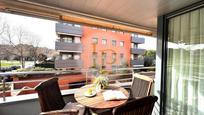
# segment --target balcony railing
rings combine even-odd
[[[131,38],[131,42],[139,44],[141,44],[145,43],[145,39],[143,38],[132,36]]]
[[[143,55],[145,51],[144,49],[135,48],[131,48],[131,53],[134,54]]]
[[[77,27],[68,25],[64,25],[63,23],[56,23],[56,32],[59,34],[61,34],[73,35],[78,36],[82,36],[83,32],[82,28],[81,27]]]
[[[55,60],[55,68],[82,68],[82,60],[76,60],[69,59],[65,60]]]
[[[80,87],[84,85],[92,83],[91,81],[95,78],[93,77],[96,76],[100,74],[100,71],[96,69],[81,69],[77,70],[68,70],[64,71],[60,70],[52,71],[47,71],[27,72],[8,72],[0,73],[0,78],[2,78],[2,83],[0,83],[1,88],[2,88],[0,92],[0,97],[4,97],[0,99],[0,103],[3,103],[9,101],[15,101],[15,99],[19,96],[31,94],[35,94],[36,93],[34,90],[35,86],[44,81],[52,77],[56,77],[60,78],[59,81],[60,89],[63,91],[67,91],[71,89]],[[132,81],[132,77],[135,72],[139,72],[140,74],[147,75],[151,77],[154,77],[154,72],[152,73],[147,73],[142,72],[143,68],[146,72],[146,70],[153,70],[156,68],[152,67],[142,67],[138,68],[118,68],[110,70],[104,70],[109,74],[105,75],[109,78],[109,83],[112,84],[116,84],[120,86],[124,86],[127,87],[131,86]],[[6,80],[8,76],[13,77],[13,81],[8,81]],[[10,89],[6,88],[6,86],[10,86]],[[8,96],[8,101],[7,99]]]
[[[62,42],[56,41],[55,44],[55,49],[57,50],[61,50],[67,52],[81,52],[83,48],[82,44],[80,43],[72,43]]]
[[[131,65],[134,65],[132,66],[137,65],[135,66],[140,65],[144,65],[144,60],[142,59],[138,59],[136,60],[131,60]]]

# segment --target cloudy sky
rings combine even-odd
[[[37,35],[40,39],[40,46],[43,47],[47,47],[51,49],[54,49],[55,47],[55,41],[57,37],[56,35],[55,28],[55,24],[56,22],[54,21],[42,19],[30,17],[16,15],[5,13],[0,13],[0,17],[4,19],[8,23],[15,26],[21,26],[27,30],[28,31],[32,33],[34,33],[34,35]],[[139,45],[140,48],[149,49],[157,50],[156,49],[156,38],[144,36],[141,36],[145,38],[145,44],[143,44]]]

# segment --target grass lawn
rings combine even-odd
[[[18,66],[20,66],[21,65],[19,61],[11,61],[1,60],[1,66],[4,67]]]

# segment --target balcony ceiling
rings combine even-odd
[[[155,31],[156,33],[157,23],[157,16],[167,13],[168,13],[181,8],[189,5],[196,2],[201,1],[199,0],[11,0],[13,1],[22,2],[26,2],[35,3],[43,5],[48,6],[59,8],[66,10],[74,11],[80,13],[86,14],[112,20],[126,23],[131,25],[135,25],[139,27],[144,28],[148,30]]]

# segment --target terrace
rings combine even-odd
[[[157,47],[154,86],[152,90],[152,94],[160,98],[154,106],[153,115],[189,115],[196,114],[200,115],[204,113],[203,108],[203,100],[204,96],[203,87],[203,52],[203,47],[196,47],[203,44],[203,11],[204,2],[199,0],[181,0],[177,1],[159,0],[146,0],[142,2],[138,0],[130,1],[118,1],[116,2],[112,0],[96,1],[67,1],[47,0],[43,1],[39,0],[0,0],[0,10],[3,12],[29,16],[37,17],[66,22],[72,22],[80,24],[111,29],[121,31],[136,33],[148,36],[157,36]],[[36,93],[24,95],[20,95],[11,97],[7,97],[6,85],[10,85],[14,87],[21,87],[16,84],[31,82],[35,84],[33,86],[25,87],[20,91],[13,89],[14,92],[10,92],[10,95],[25,94],[33,91],[35,85],[51,76],[56,76],[62,81],[60,86],[63,97],[66,102],[74,102],[76,101],[73,95],[78,88],[79,87],[89,83],[98,72],[99,71],[83,69],[78,71],[62,71],[36,72],[0,73],[0,76],[3,76],[2,85],[3,87],[2,98],[0,98],[0,114],[10,115],[14,114],[25,115],[35,115],[40,113],[40,108]],[[151,73],[146,73],[139,69],[154,69],[152,68],[130,68],[118,68],[105,71],[111,71],[109,75],[110,83],[118,85],[122,87],[131,85],[132,77],[137,73],[143,74],[146,76],[152,76]],[[5,81],[5,78],[9,76],[25,76],[34,75],[38,76],[40,73],[42,79],[38,79],[19,81]],[[73,82],[67,84],[67,81],[63,81],[63,78],[73,72],[80,81],[76,83],[73,78]],[[81,36],[80,31],[72,32]],[[132,41],[144,42],[133,38]],[[135,53],[135,49],[131,49],[131,53]],[[125,74],[121,71],[125,71]]]

